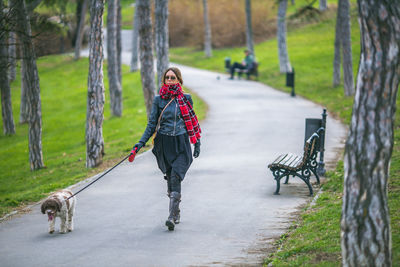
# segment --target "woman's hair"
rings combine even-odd
[[[181,85],[183,84],[183,80],[182,77],[181,72],[178,68],[174,67],[169,67],[164,73],[162,77],[162,83],[165,84],[165,77],[168,71],[173,71],[176,76],[178,80]]]

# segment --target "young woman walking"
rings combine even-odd
[[[158,166],[164,175],[164,178],[167,182],[167,189],[170,200],[169,205],[169,216],[165,223],[170,231],[174,230],[176,224],[180,223],[180,211],[179,206],[181,199],[181,183],[193,160],[192,156],[192,152],[190,144],[194,144],[194,148],[193,157],[197,158],[200,153],[200,145],[201,129],[196,115],[193,109],[193,102],[190,94],[184,94],[181,86],[183,82],[181,73],[179,69],[174,67],[170,67],[164,73],[162,80],[163,84],[159,91],[159,95],[156,95],[153,101],[151,114],[146,129],[138,143],[133,146],[137,153],[146,143],[151,136],[155,133],[154,146],[152,151],[156,158]]]

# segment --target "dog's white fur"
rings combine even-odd
[[[55,227],[55,220],[58,216],[61,220],[60,233],[66,233],[67,231],[71,232],[73,229],[73,217],[75,209],[76,201],[76,197],[69,198],[74,194],[68,190],[60,190],[50,196],[42,203],[41,208],[42,213],[48,215],[49,227],[49,233],[53,234]]]

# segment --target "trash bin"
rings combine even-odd
[[[226,70],[230,70],[231,65],[231,61],[230,57],[226,57],[225,60],[225,68]]]
[[[305,139],[304,144],[309,138],[309,137],[321,127],[323,126],[322,123],[322,119],[308,118],[306,118],[305,121]],[[321,151],[321,142],[319,142],[318,152],[319,151]]]
[[[294,82],[295,84],[294,78],[295,80],[295,74],[294,69],[293,67],[291,72],[287,72],[286,75],[286,86],[289,87],[294,87]]]

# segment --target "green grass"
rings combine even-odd
[[[28,125],[18,125],[20,94],[19,76],[12,85],[12,94],[13,112],[16,125],[16,134],[12,136],[0,135],[0,209],[0,217],[11,210],[31,202],[35,202],[46,196],[49,192],[66,187],[109,167],[116,163],[129,152],[133,144],[139,140],[147,123],[146,113],[139,72],[130,73],[128,66],[123,66],[123,116],[119,118],[110,116],[109,97],[107,75],[107,71],[104,71],[106,92],[106,103],[104,109],[103,133],[105,145],[105,153],[104,162],[100,167],[88,170],[85,166],[86,154],[85,135],[87,88],[88,59],[84,58],[75,62],[71,56],[49,56],[37,59],[40,78],[43,128],[42,137],[42,142],[44,161],[46,168],[36,171],[30,171],[28,153]],[[207,106],[194,94],[194,106],[200,120],[204,118]],[[108,69],[104,64],[104,70]]]
[[[340,241],[340,223],[343,180],[343,163],[339,162],[336,169],[327,172],[327,181],[323,186],[323,192],[317,201],[315,206],[303,209],[297,222],[275,244],[282,249],[277,252],[265,258],[265,265],[271,262],[275,266],[301,266],[305,265],[332,266],[341,266]],[[346,124],[350,123],[353,100],[353,97],[345,97],[342,85],[336,88],[332,87],[335,17],[331,16],[318,23],[313,24],[295,29],[290,29],[287,38],[289,58],[295,70],[296,80],[296,94],[324,106],[337,118]],[[389,187],[389,204],[391,220],[393,250],[393,266],[400,266],[400,115],[397,111],[395,126],[395,140],[390,172]],[[245,47],[213,50],[213,58],[205,58],[203,51],[199,51],[189,47],[171,49],[170,61],[224,73],[224,57],[230,57],[233,62],[243,60]],[[280,73],[276,40],[272,39],[256,45],[255,50],[256,57],[259,63],[259,81],[278,89],[289,93],[292,89],[285,87],[285,75]],[[360,35],[356,15],[356,11],[353,6],[352,15],[352,42],[354,79],[356,79],[360,49]]]

